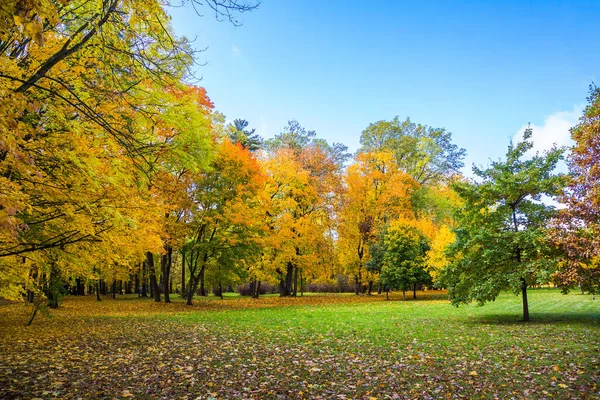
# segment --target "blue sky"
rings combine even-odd
[[[532,123],[537,147],[542,150],[553,142],[568,144],[568,128],[576,122],[586,101],[589,83],[600,81],[600,25],[596,22],[600,11],[600,1],[340,1],[309,1],[264,0],[256,11],[239,16],[243,26],[236,27],[227,22],[217,22],[207,8],[202,18],[187,7],[171,9],[175,33],[195,39],[194,48],[207,50],[199,54],[197,72],[216,108],[230,120],[243,117],[264,137],[273,137],[292,118],[331,142],[343,142],[354,152],[358,147],[360,134],[370,123],[396,116],[451,131],[456,144],[467,149],[467,174],[472,162],[481,165],[503,156],[510,137],[518,133],[528,122]]]

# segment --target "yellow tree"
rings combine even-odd
[[[337,246],[340,263],[345,267],[345,271],[355,279],[355,293],[358,294],[365,278],[368,279],[370,291],[373,282],[373,278],[366,269],[366,264],[371,259],[370,248],[376,241],[387,223],[402,216],[413,214],[410,201],[412,193],[418,188],[418,184],[408,175],[399,169],[391,151],[379,151],[370,153],[359,153],[356,157],[355,163],[348,167],[345,178],[345,185],[346,189],[339,214],[338,232],[339,236]],[[375,268],[371,272],[377,272]]]

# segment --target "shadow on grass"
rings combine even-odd
[[[530,321],[524,322],[520,313],[491,313],[480,315],[471,316],[466,323],[476,325],[482,324],[501,325],[522,325],[526,326],[537,325],[582,325],[596,328],[600,328],[600,313],[561,313],[535,312],[530,315]]]

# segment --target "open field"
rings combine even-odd
[[[195,307],[185,307],[182,302],[154,304],[151,300],[123,297],[96,302],[94,297],[65,298],[61,309],[52,311],[50,319],[40,314],[31,327],[24,327],[28,314],[23,304],[0,305],[0,398],[320,398],[512,398],[600,398],[600,300],[575,293],[565,296],[555,290],[543,289],[530,291],[531,323],[520,323],[520,298],[507,293],[490,305],[452,308],[441,292],[418,293],[420,299],[401,301],[396,293],[391,301],[385,301],[383,296],[313,295],[295,299],[271,297],[256,300],[237,298],[195,300]]]

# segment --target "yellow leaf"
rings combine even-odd
[[[468,374],[471,376],[478,376],[478,373],[476,371],[472,371]]]
[[[558,385],[558,386],[562,388],[566,388],[569,387],[565,384],[562,383]]]

